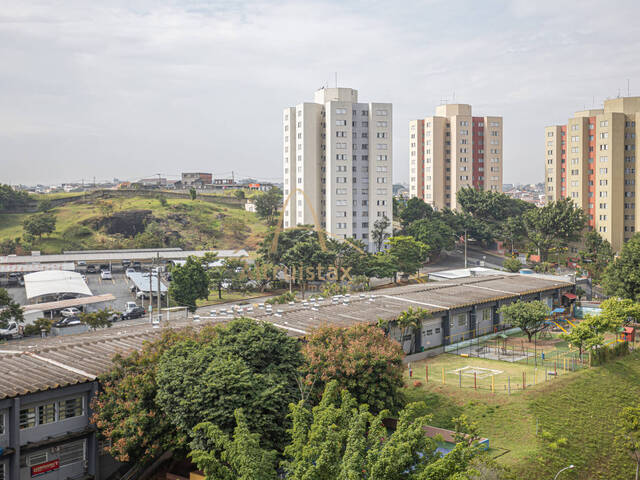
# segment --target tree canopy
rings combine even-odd
[[[623,245],[620,255],[609,264],[605,271],[603,279],[603,285],[607,294],[636,301],[640,301],[640,234],[637,233]]]
[[[568,243],[580,240],[581,234],[586,225],[586,214],[568,197],[554,202],[550,202],[541,208],[531,209],[524,214],[523,219],[529,240],[539,251],[542,261],[547,260],[548,253],[551,248],[567,247]]]
[[[191,311],[195,311],[197,299],[207,299],[210,291],[209,286],[209,278],[200,260],[194,257],[188,257],[186,263],[183,265],[174,266],[171,271],[172,280],[169,289],[169,293],[174,300],[180,305],[186,306]]]
[[[289,403],[297,401],[300,395],[298,384],[298,370],[303,361],[298,342],[279,329],[268,323],[260,323],[247,319],[239,319],[216,329],[216,335],[206,344],[189,339],[175,344],[161,356],[158,368],[158,388],[156,402],[179,431],[188,434],[197,425],[203,422],[210,422],[225,432],[232,432],[235,422],[234,411],[239,408],[246,412],[253,428],[260,432],[263,443],[271,448],[281,444],[286,428],[284,420]]]
[[[497,311],[504,316],[507,323],[520,328],[528,337],[529,342],[531,342],[532,336],[541,330],[545,327],[545,321],[550,314],[549,307],[543,302],[537,300],[528,302],[518,300],[508,305],[504,305]]]
[[[10,185],[0,184],[0,211],[11,211],[11,210],[23,208],[30,203],[31,199],[30,195],[27,192],[14,190]]]
[[[24,320],[22,307],[16,302],[13,299],[4,288],[0,288],[0,328],[6,328],[9,321],[14,320],[21,324]]]
[[[329,381],[336,380],[341,387],[349,390],[359,403],[367,403],[376,413],[385,409],[396,411],[401,403],[400,390],[403,384],[402,375],[403,371],[402,360],[404,354],[399,344],[385,335],[382,329],[366,325],[359,324],[348,328],[332,327],[321,327],[313,331],[308,337],[302,351],[307,362],[305,379],[307,384],[323,391]]]
[[[599,283],[606,268],[613,260],[614,256],[611,244],[598,233],[594,231],[589,231],[583,237],[584,249],[579,252],[581,263],[581,267],[587,270],[594,282]]]
[[[387,244],[389,245],[388,254],[396,266],[398,271],[411,275],[418,271],[429,254],[430,250],[429,246],[409,236],[395,236],[387,240]]]
[[[255,198],[256,212],[259,217],[264,219],[271,225],[275,224],[279,208],[281,207],[283,202],[282,191],[279,189],[274,187],[266,192],[260,194]]]
[[[40,238],[45,234],[49,234],[54,232],[56,227],[56,216],[50,212],[40,212],[26,218],[23,223],[23,228],[26,233]]]

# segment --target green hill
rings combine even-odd
[[[197,200],[168,198],[163,200],[139,196],[99,199],[91,197],[76,196],[68,203],[53,208],[51,212],[57,218],[56,231],[50,235],[26,240],[22,226],[23,222],[31,213],[0,213],[0,242],[22,237],[21,243],[24,250],[40,250],[44,253],[57,253],[67,249],[148,248],[168,246],[189,249],[211,248],[230,249],[244,248],[251,250],[255,249],[267,231],[268,226],[253,213],[245,211],[242,205],[222,201],[218,202],[210,198]],[[132,222],[137,225],[132,230],[127,228]]]

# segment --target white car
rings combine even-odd
[[[134,268],[130,267],[128,268],[127,268],[125,273],[127,277],[130,277],[130,274],[135,273],[136,273],[136,270]]]
[[[67,317],[76,316],[82,312],[77,308],[75,307],[69,307],[62,310],[61,309],[61,314],[63,317]]]
[[[101,279],[105,280],[110,279],[112,279],[112,276],[110,271],[109,270],[105,270],[101,272]]]

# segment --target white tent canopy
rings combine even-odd
[[[91,296],[92,293],[80,273],[67,271],[43,271],[24,275],[24,279],[27,299],[30,300],[37,297],[67,293],[81,295]]]

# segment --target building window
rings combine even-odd
[[[60,420],[62,420],[83,415],[83,397],[73,397],[59,402],[59,416]]]
[[[375,112],[377,116],[387,116],[389,111],[381,109],[380,110],[376,110],[376,112]]]
[[[20,428],[23,429],[34,427],[36,424],[36,410],[34,406],[30,408],[20,409]]]
[[[83,461],[85,460],[85,440],[60,445],[59,450],[59,455],[60,467]]]
[[[52,423],[56,421],[56,406],[55,402],[50,403],[38,406],[38,424],[41,425],[49,423]]]

